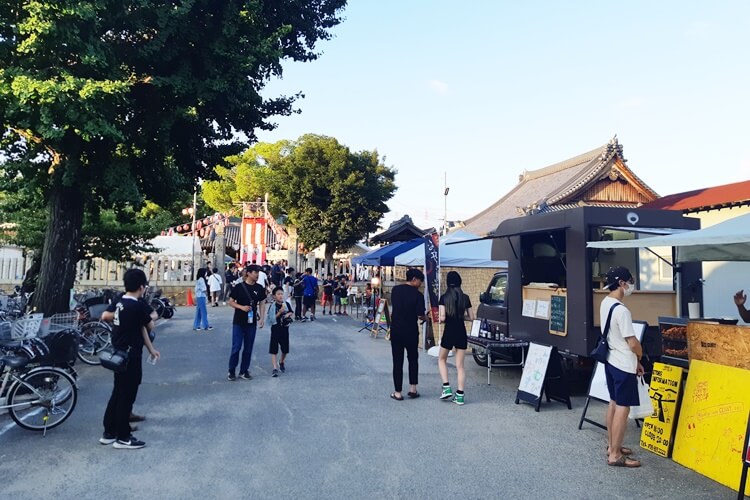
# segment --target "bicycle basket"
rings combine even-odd
[[[37,337],[43,318],[43,314],[39,313],[31,314],[18,319],[12,324],[11,337],[13,339],[24,339]]]
[[[9,340],[13,339],[12,334],[12,321],[2,321],[0,324],[0,340]]]

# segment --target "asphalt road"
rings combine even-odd
[[[486,371],[468,359],[465,407],[438,400],[440,385],[436,358],[420,353],[420,399],[395,402],[388,397],[392,390],[389,342],[358,332],[360,326],[354,319],[322,316],[314,323],[294,323],[291,332],[291,349],[285,374],[272,379],[268,349],[269,329],[259,331],[251,365],[253,380],[226,381],[226,368],[231,339],[231,308],[208,308],[214,331],[198,334],[192,330],[192,308],[179,308],[174,318],[159,325],[157,345],[164,357],[155,367],[144,363],[144,377],[135,410],[148,416],[135,434],[148,445],[142,450],[118,450],[99,444],[102,414],[111,389],[112,373],[80,364],[79,404],[68,421],[44,436],[16,427],[8,416],[0,416],[0,498],[178,498],[183,499],[292,498],[562,498],[566,499],[635,498],[732,499],[737,493],[674,462],[638,449],[642,469],[613,468],[605,465],[605,432],[588,424],[577,431],[584,398],[575,397],[572,411],[558,403],[544,404],[538,414],[528,404],[514,405],[520,369],[493,370],[491,387],[486,384]],[[638,430],[631,424],[625,443],[637,449]],[[604,405],[594,403],[588,414],[602,422]]]

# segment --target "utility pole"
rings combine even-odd
[[[444,172],[444,221],[443,234],[444,236],[448,234],[447,217],[447,199],[449,191],[449,187],[447,185],[447,172]]]

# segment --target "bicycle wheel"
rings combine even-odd
[[[65,421],[75,408],[77,401],[77,388],[73,378],[64,371],[58,368],[40,367],[21,375],[9,390],[7,401],[11,418],[21,427],[28,430],[40,431],[56,427]]]
[[[81,328],[81,338],[79,348],[77,354],[79,359],[85,363],[91,365],[97,365],[101,364],[97,353],[110,344],[110,327],[106,323],[98,321],[93,322],[85,323]]]

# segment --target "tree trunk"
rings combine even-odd
[[[21,293],[30,293],[35,292],[41,267],[41,252],[38,250],[34,250],[32,258],[32,263],[25,275],[21,287]]]
[[[333,267],[333,256],[336,249],[331,245],[326,243],[325,250],[325,262],[324,267],[325,265],[324,275],[328,273],[333,273],[335,276],[335,270]]]
[[[70,289],[74,286],[76,266],[79,255],[84,209],[83,196],[78,187],[66,187],[56,186],[51,194],[48,205],[49,213],[49,222],[45,235],[40,274],[33,302],[36,309],[48,316],[56,313],[69,311]]]

